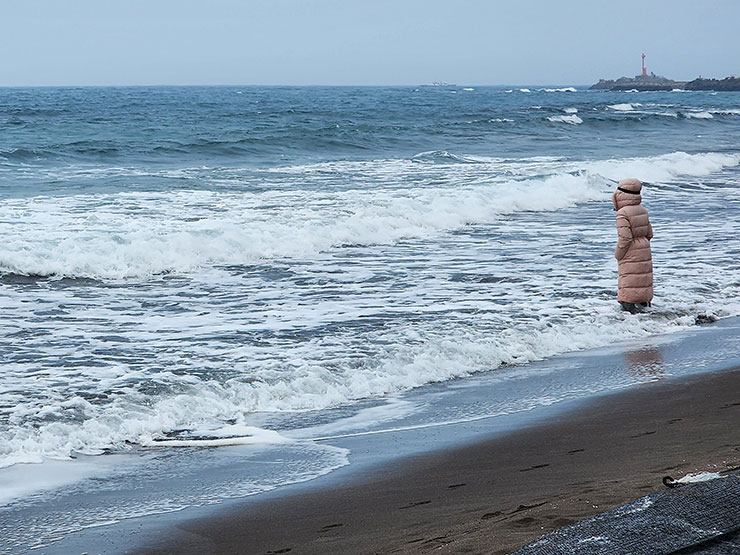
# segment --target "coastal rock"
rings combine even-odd
[[[706,79],[699,77],[691,81],[677,81],[653,74],[649,75],[638,75],[633,78],[623,77],[615,80],[601,79],[589,88],[593,90],[628,91],[634,90],[639,91],[667,91],[678,89],[697,91],[740,91],[740,78],[732,76],[721,79]]]
[[[706,79],[699,77],[687,83],[684,88],[689,90],[731,91],[740,91],[740,78],[732,76],[720,80],[718,79]]]
[[[672,90],[678,88],[685,88],[686,82],[675,81],[664,77],[652,74],[650,75],[639,75],[632,78],[624,77],[614,80],[601,79],[590,88],[597,90],[620,90],[625,91],[629,90],[648,91],[653,91]]]

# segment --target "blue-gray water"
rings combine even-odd
[[[303,430],[328,429],[358,408],[409,389],[578,350],[690,328],[699,315],[726,317],[740,314],[740,190],[740,94],[699,92],[614,93],[571,89],[448,87],[388,88],[161,88],[0,89],[0,361],[0,474],[78,456],[65,476],[84,475],[88,457],[110,452],[124,459],[180,445],[246,444],[246,450],[278,445],[293,463],[271,474],[257,471],[242,495],[319,475],[347,462],[344,451],[305,440]],[[656,297],[651,313],[635,318],[617,310],[614,219],[609,194],[623,176],[645,180],[644,199],[653,223]],[[391,405],[362,415],[389,421],[408,416],[409,405]],[[22,498],[34,485],[19,485],[4,498]]]

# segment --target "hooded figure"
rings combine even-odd
[[[635,178],[621,180],[612,196],[616,218],[618,238],[615,254],[618,264],[618,300],[624,309],[634,312],[648,306],[653,297],[653,273],[650,243],[653,233],[647,210],[640,204],[642,183]]]

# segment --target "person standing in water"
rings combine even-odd
[[[641,205],[641,194],[642,184],[638,179],[630,178],[621,180],[612,196],[616,219],[618,238],[615,254],[618,264],[618,301],[623,309],[632,313],[640,312],[650,305],[653,297],[653,272],[650,242],[654,234],[649,219],[648,211]]]

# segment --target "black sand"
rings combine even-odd
[[[740,368],[651,383],[617,394],[596,398],[549,422],[463,448],[411,458],[395,464],[374,468],[348,483],[327,489],[247,503],[206,519],[186,521],[162,533],[163,539],[142,549],[147,553],[341,554],[388,553],[508,553],[547,532],[604,511],[663,488],[661,478],[668,473],[676,478],[695,471],[720,471],[740,465]]]

